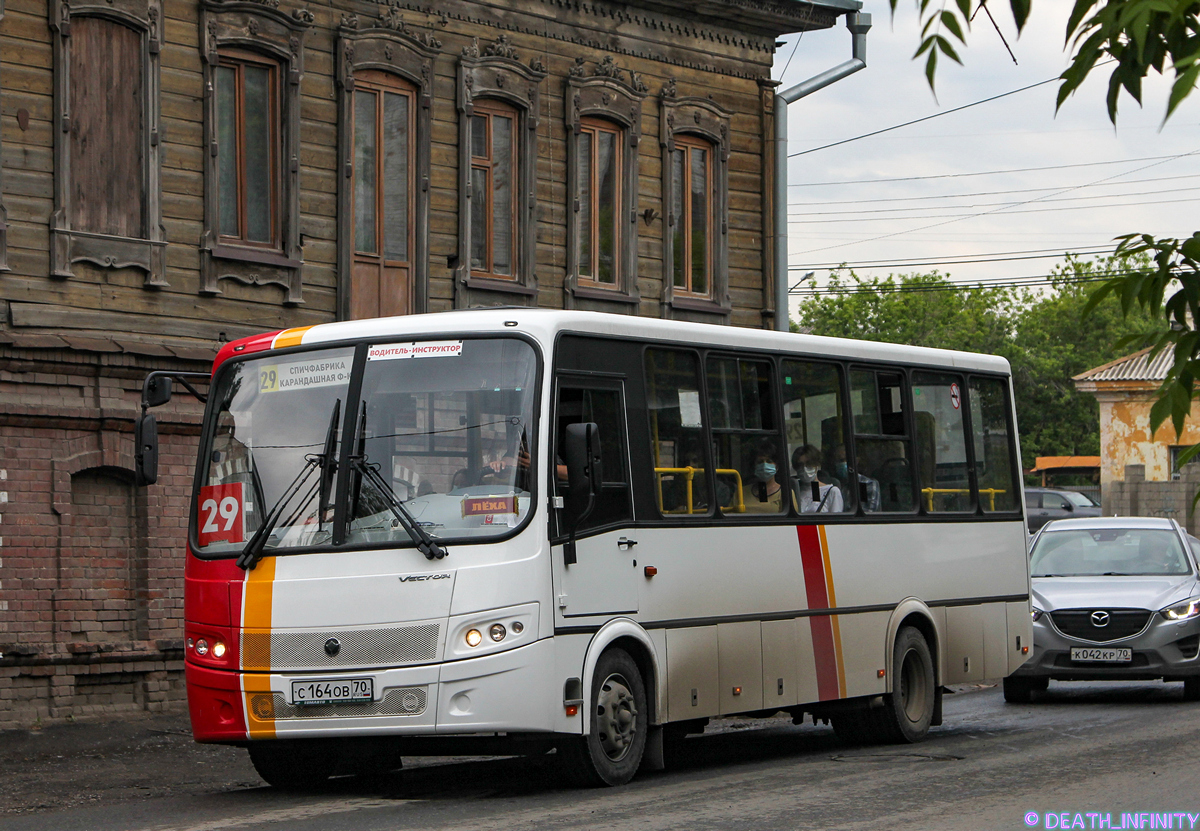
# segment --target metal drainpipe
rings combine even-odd
[[[852,35],[852,59],[776,94],[774,111],[775,119],[775,263],[776,283],[775,287],[776,327],[778,331],[789,331],[788,295],[787,149],[787,105],[824,88],[866,67],[866,35],[871,26],[871,14],[858,12],[846,15],[846,24]]]

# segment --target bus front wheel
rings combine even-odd
[[[295,740],[265,740],[251,743],[248,748],[251,761],[258,774],[270,785],[281,790],[305,790],[318,787],[330,777],[338,760],[336,749],[330,742]]]
[[[936,696],[935,676],[932,655],[924,636],[915,627],[905,626],[898,631],[893,653],[893,691],[884,697],[884,706],[879,714],[882,738],[893,743],[912,743],[921,741],[926,737],[932,720]]]
[[[649,726],[647,698],[641,673],[633,659],[622,649],[612,649],[601,655],[594,672],[590,700],[590,726],[586,736],[571,739],[560,748],[567,771],[576,783],[589,786],[614,786],[627,783],[635,775],[642,760]]]

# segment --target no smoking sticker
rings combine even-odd
[[[952,383],[950,386],[950,397],[953,408],[957,410],[960,409],[961,403],[961,394],[960,389],[957,383]]]

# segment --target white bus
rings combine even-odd
[[[277,787],[307,787],[340,769],[393,767],[404,754],[557,752],[576,781],[614,785],[663,762],[663,746],[719,716],[789,714],[827,720],[848,741],[919,741],[941,720],[941,689],[946,684],[1007,676],[1027,658],[1032,637],[1024,512],[1008,364],[999,357],[586,312],[494,309],[326,324],[227,343],[215,361],[202,434],[186,563],[186,680],[194,738],[246,746],[259,773]],[[154,430],[141,424],[142,465],[152,467]]]

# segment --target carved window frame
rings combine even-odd
[[[351,307],[352,240],[354,223],[353,162],[353,96],[356,71],[377,70],[402,78],[416,88],[417,108],[413,115],[415,125],[413,182],[416,187],[413,196],[411,271],[412,313],[425,313],[429,306],[429,244],[433,66],[442,44],[429,33],[415,34],[392,9],[384,9],[378,25],[360,30],[357,15],[344,15],[339,30],[337,84],[339,92],[339,143],[342,171],[338,179],[338,270],[337,309],[338,319],[349,319]]]
[[[0,272],[10,270],[7,264],[7,214],[3,198],[3,165],[0,161]],[[0,22],[2,22],[5,14],[5,0],[0,0]],[[2,137],[0,137],[0,160],[2,159]],[[0,77],[0,91],[2,91],[2,77]]]
[[[567,232],[567,273],[564,282],[564,304],[566,308],[614,309],[604,304],[618,303],[628,307],[620,310],[636,314],[639,302],[637,245],[638,163],[643,101],[647,90],[637,75],[630,73],[630,83],[625,83],[609,55],[596,65],[592,77],[585,77],[582,63],[577,60],[566,82],[567,168],[568,215]],[[622,136],[618,226],[619,230],[618,277],[615,287],[603,287],[579,275],[579,225],[578,221],[580,185],[578,171],[580,140],[584,119],[601,119],[620,128]]]
[[[54,209],[50,219],[50,276],[64,279],[73,277],[72,266],[79,261],[106,268],[136,267],[145,272],[144,287],[165,288],[166,234],[162,219],[160,94],[161,0],[51,0],[49,24],[53,33],[54,143]],[[142,136],[143,179],[146,189],[144,239],[128,238],[71,229],[70,76],[70,32],[72,19],[84,16],[104,18],[140,33],[142,44],[143,97],[142,105],[143,123]]]
[[[547,74],[536,56],[528,67],[522,64],[506,35],[500,35],[496,43],[489,45],[481,55],[477,44],[464,48],[458,64],[459,160],[459,237],[455,275],[455,307],[462,308],[484,304],[508,303],[536,305],[537,293],[536,263],[537,195],[537,130],[539,122],[539,85]],[[470,207],[471,127],[475,100],[496,100],[514,107],[519,115],[515,144],[517,149],[518,169],[514,181],[517,208],[514,218],[517,228],[516,265],[512,279],[495,279],[472,275],[470,265],[471,215]]]
[[[200,242],[201,294],[221,295],[220,281],[228,278],[247,285],[277,285],[285,289],[284,304],[301,305],[303,259],[300,234],[300,85],[303,74],[303,51],[305,35],[315,18],[308,9],[295,9],[290,16],[278,9],[278,0],[201,0],[200,21],[204,100],[204,227]],[[215,73],[220,64],[222,51],[247,51],[279,63],[278,120],[280,159],[277,168],[282,180],[278,184],[280,250],[229,244],[220,238]]]
[[[727,322],[732,310],[729,288],[728,263],[729,192],[728,177],[728,162],[730,151],[730,126],[732,115],[707,97],[675,97],[673,80],[661,93],[660,140],[662,151],[662,201],[664,213],[662,303],[664,317],[686,317],[690,311],[721,316]],[[712,145],[712,195],[711,294],[708,299],[676,292],[673,283],[674,256],[671,241],[673,224],[678,220],[672,213],[674,193],[671,158],[676,146],[675,137],[684,134],[692,135],[705,140]]]

